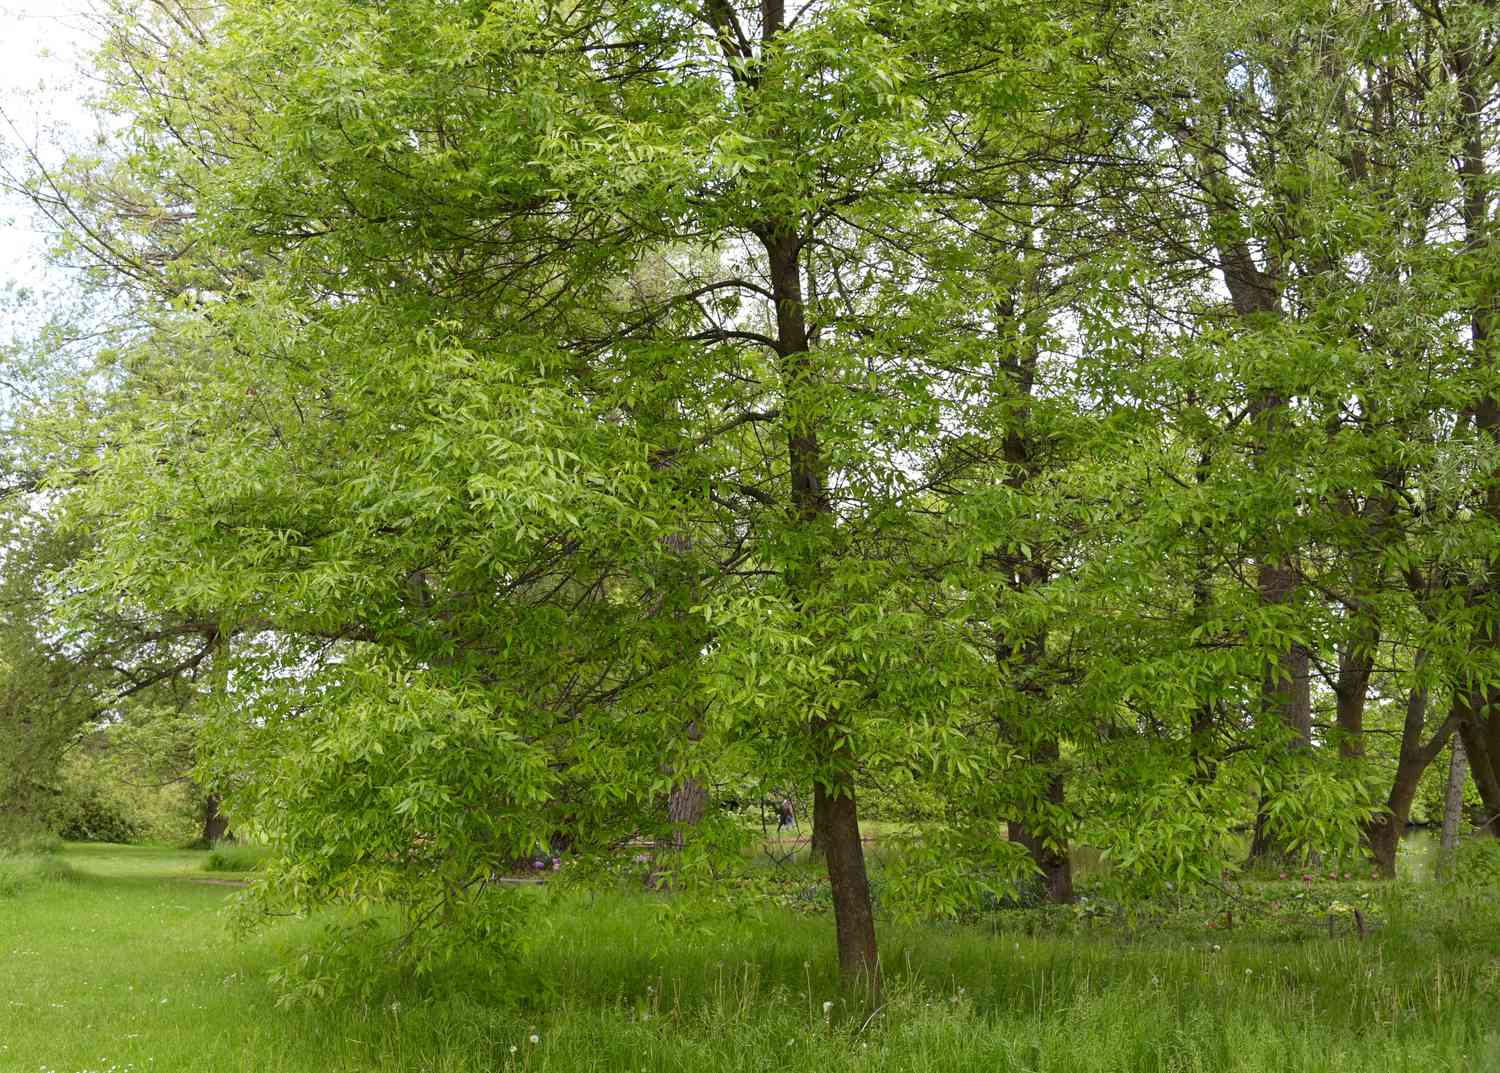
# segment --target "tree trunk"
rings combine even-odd
[[[707,787],[700,781],[688,775],[676,782],[668,796],[667,810],[671,833],[666,843],[659,843],[644,885],[651,890],[663,889],[667,884],[662,877],[663,852],[679,852],[685,847],[689,829],[699,824],[706,814],[708,799]],[[685,731],[688,742],[698,742],[703,736],[697,721],[692,720]]]
[[[1500,717],[1490,715],[1487,727],[1485,718],[1474,713],[1475,705],[1471,702],[1458,728],[1470,770],[1481,800],[1482,813],[1475,825],[1476,832],[1500,838],[1500,764],[1500,742],[1492,751],[1490,738],[1495,736],[1492,732],[1500,728]]]
[[[1445,792],[1438,867],[1439,876],[1451,875],[1454,869],[1459,829],[1463,806],[1463,792],[1467,777],[1467,764],[1461,735],[1455,734],[1451,741],[1450,762]]]
[[[1410,772],[1399,771],[1384,810],[1371,819],[1365,826],[1364,835],[1378,872],[1385,878],[1394,878],[1396,873],[1396,859],[1400,843],[1404,835],[1421,772],[1417,772],[1415,778],[1410,777]]]
[[[1409,692],[1396,771],[1385,809],[1364,826],[1365,839],[1379,872],[1387,878],[1395,877],[1397,852],[1409,818],[1411,806],[1423,774],[1442,749],[1451,735],[1455,719],[1450,717],[1425,744],[1422,737],[1426,722],[1428,691],[1418,686]],[[1426,653],[1418,651],[1416,662],[1418,671],[1426,662]]]
[[[1025,335],[1017,301],[1013,297],[1005,311],[1017,327],[1017,356],[1005,371],[1019,403],[1003,437],[1002,448],[1008,471],[1005,483],[1020,494],[1040,472],[1030,406],[1040,354],[1039,348]],[[1008,839],[1024,846],[1042,877],[1049,902],[1071,903],[1074,896],[1066,830],[1040,830],[1022,819],[1007,821]],[[1047,663],[1047,633],[1044,625],[1020,644],[1021,690],[1036,705],[1045,705],[1051,695]],[[1056,737],[1039,740],[1031,745],[1030,763],[1044,769],[1048,780],[1041,798],[1058,812],[1065,801],[1064,778],[1058,764],[1060,749]],[[1045,585],[1051,569],[1038,550],[1028,555],[1006,557],[1009,588],[1020,594]],[[1040,282],[1039,262],[1027,270],[1024,299],[1035,300]],[[1003,667],[1012,638],[997,638],[996,659]]]
[[[1454,74],[1459,103],[1457,122],[1462,147],[1456,162],[1461,192],[1465,250],[1477,259],[1492,255],[1490,155],[1486,146],[1483,125],[1487,111],[1488,74],[1482,41],[1463,39],[1447,49],[1447,65]],[[1500,836],[1500,687],[1490,686],[1467,696],[1466,709],[1458,729],[1485,814],[1478,828],[1493,837]],[[1500,289],[1491,277],[1475,290],[1469,318],[1471,361],[1477,372],[1486,377],[1494,373],[1495,359],[1492,342],[1495,315],[1500,303]],[[1500,630],[1493,605],[1496,595],[1491,581],[1500,565],[1494,558],[1474,577],[1467,578],[1471,608],[1479,613],[1482,625],[1475,633],[1475,647],[1500,648]],[[1482,396],[1472,408],[1475,428],[1491,443],[1500,443],[1500,399],[1493,394]],[[1500,470],[1489,472],[1484,507],[1491,520],[1500,523]]]
[[[782,423],[786,438],[793,522],[802,532],[801,549],[783,571],[792,601],[806,600],[822,582],[821,528],[832,524],[832,505],[825,489],[825,466],[818,434],[816,390],[820,385],[811,360],[811,341],[805,314],[801,260],[804,244],[801,218],[783,206],[769,207],[761,219],[746,222],[766,252],[775,324],[774,346],[782,390]],[[814,826],[825,849],[835,912],[841,978],[850,991],[862,991],[872,1009],[879,1002],[880,980],[872,906],[866,877],[854,792],[854,762],[847,741],[823,715],[811,715],[807,723],[810,751],[815,770]],[[719,0],[709,0],[702,12],[714,29],[738,89],[753,99],[760,84],[752,69],[786,27],[785,0],[762,0],[760,57],[738,21],[735,5]],[[800,148],[789,142],[781,148],[787,161],[795,158]]]
[[[1203,186],[1209,198],[1211,219],[1223,237],[1217,243],[1220,269],[1236,315],[1245,318],[1282,316],[1276,271],[1262,272],[1253,259],[1245,223],[1232,188],[1221,172],[1223,157],[1208,151],[1200,159]],[[1311,741],[1310,663],[1307,648],[1293,641],[1266,668],[1260,688],[1263,711],[1292,731],[1295,743],[1305,746]],[[1298,577],[1294,557],[1286,548],[1269,547],[1262,551],[1256,573],[1256,589],[1262,608],[1281,608],[1293,601]],[[1264,387],[1251,400],[1250,414],[1256,432],[1257,470],[1267,465],[1261,457],[1278,429],[1288,420],[1287,400],[1274,388]],[[1272,843],[1264,797],[1257,813],[1250,858],[1252,862],[1283,853],[1281,848]]]
[[[1055,904],[1068,904],[1075,900],[1070,858],[1067,853],[1060,853],[1047,847],[1040,836],[1029,831],[1024,821],[1009,821],[1007,825],[1009,840],[1025,846],[1034,863],[1039,867],[1047,900]],[[1054,785],[1061,789],[1061,779],[1054,780]]]
[[[686,844],[687,830],[698,825],[707,813],[708,789],[697,779],[687,778],[671,792],[668,803],[668,817],[672,827],[672,843],[674,849],[680,851]]]
[[[1363,717],[1367,701],[1369,683],[1373,672],[1375,648],[1379,640],[1379,628],[1372,615],[1365,607],[1355,606],[1354,613],[1357,617],[1353,634],[1338,652],[1338,669],[1334,690],[1336,701],[1336,723],[1339,732],[1338,743],[1341,757],[1350,760],[1364,758]]]
[[[814,792],[809,852],[811,859],[816,859],[822,856],[826,851],[827,840],[826,829],[827,824],[826,809],[821,803],[823,799]]]
[[[205,801],[203,809],[203,821],[200,839],[203,845],[210,847],[219,842],[232,840],[227,819],[220,810],[221,800],[218,794],[210,794]]]
[[[815,810],[821,809],[826,818],[826,860],[835,912],[838,953],[842,984],[851,997],[872,1010],[879,1004],[881,982],[875,928],[852,779],[844,774],[827,787],[820,782],[815,789]]]
[[[832,725],[821,715],[809,719],[813,758],[819,774],[814,790],[814,828],[822,837],[834,906],[841,981],[871,1009],[878,1005],[881,985],[873,914],[858,823],[853,774],[854,764],[846,739],[839,740]],[[773,226],[762,229],[761,237],[768,256],[772,294],[776,304],[777,339],[786,403],[791,499],[797,524],[810,530],[827,523],[832,510],[825,488],[824,467],[817,431],[803,413],[805,393],[813,384],[801,280],[801,240],[787,228]],[[789,586],[795,595],[816,585],[820,566],[815,549],[808,560],[788,573]]]

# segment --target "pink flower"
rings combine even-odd
[[[1310,874],[1304,874],[1302,878],[1304,882],[1313,882],[1314,876]]]

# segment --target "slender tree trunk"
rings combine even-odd
[[[1191,715],[1189,745],[1193,768],[1193,781],[1201,785],[1214,782],[1218,769],[1215,742],[1219,722],[1216,702],[1210,698],[1199,701]],[[1206,555],[1199,555],[1193,586],[1193,620],[1195,625],[1206,622],[1212,610],[1213,600],[1210,584],[1211,567]],[[1207,448],[1199,451],[1195,467],[1195,483],[1201,488],[1210,478],[1213,459]],[[1196,404],[1198,398],[1193,394],[1189,403]]]
[[[1276,269],[1264,272],[1256,265],[1246,234],[1246,226],[1232,188],[1221,171],[1224,157],[1211,147],[1201,147],[1202,182],[1210,202],[1210,214],[1222,236],[1217,243],[1219,266],[1236,315],[1245,318],[1282,316]],[[1305,647],[1293,641],[1267,665],[1260,688],[1263,712],[1275,716],[1292,733],[1294,742],[1305,747],[1311,739],[1310,659]],[[1294,557],[1287,549],[1274,547],[1263,550],[1256,573],[1256,592],[1263,608],[1281,608],[1291,603],[1299,580]],[[1251,401],[1251,418],[1257,434],[1256,453],[1261,456],[1288,418],[1287,401],[1276,389],[1264,388]],[[1262,860],[1281,852],[1271,838],[1264,796],[1257,813],[1250,860]],[[1266,462],[1257,458],[1256,467],[1265,468]]]
[[[1445,792],[1438,867],[1439,875],[1445,876],[1453,874],[1459,830],[1463,807],[1464,787],[1467,780],[1467,764],[1461,735],[1455,734],[1451,740],[1450,762]]]
[[[811,340],[805,315],[801,260],[805,240],[798,217],[777,206],[748,226],[767,254],[775,327],[774,347],[781,380],[793,519],[804,535],[802,561],[788,566],[784,575],[793,600],[809,598],[820,583],[822,567],[818,530],[832,524],[832,506],[825,489],[825,468],[813,406],[817,377],[811,361]],[[850,991],[860,991],[872,1008],[879,1002],[880,978],[873,914],[867,880],[854,791],[855,760],[843,735],[822,715],[807,720],[810,749],[816,770],[814,825],[825,851],[834,904],[841,978]],[[726,0],[707,0],[702,10],[713,29],[738,91],[753,108],[760,88],[757,68],[786,26],[785,0],[761,0],[760,56],[740,23],[736,6]],[[799,151],[795,145],[784,146],[788,158]]]
[[[1003,372],[1008,389],[1016,395],[1017,404],[1001,443],[1008,470],[1005,483],[1020,493],[1041,473],[1030,406],[1041,351],[1025,332],[1024,311],[1013,297],[1004,311],[1016,328],[1016,357],[1005,364]],[[1067,830],[1039,830],[1023,818],[1007,822],[1008,839],[1024,846],[1041,875],[1049,902],[1068,903],[1074,899]],[[1020,644],[1022,689],[1034,704],[1045,704],[1051,691],[1047,678],[1047,633],[1044,625]],[[1058,814],[1065,802],[1065,780],[1059,766],[1060,748],[1056,736],[1030,743],[1030,764],[1044,769],[1047,783],[1041,797]],[[1006,557],[1009,586],[1019,594],[1046,584],[1051,568],[1036,549],[1027,557]],[[1029,303],[1038,299],[1042,269],[1040,254],[1031,254],[1021,301]],[[1004,664],[1011,637],[997,641],[996,661]]]
[[[1007,833],[1010,840],[1024,846],[1041,875],[1048,900],[1057,904],[1070,903],[1075,899],[1066,831],[1048,831],[1033,827],[1023,819],[1007,821]],[[1046,738],[1033,745],[1030,754],[1030,763],[1043,769],[1046,777],[1046,787],[1041,797],[1056,815],[1065,803],[1065,781],[1059,768],[1060,748],[1056,738]],[[1029,668],[1037,668],[1045,653],[1045,640],[1037,637],[1023,647],[1023,656]]]
[[[814,829],[821,836],[834,905],[841,978],[846,988],[872,1008],[878,1004],[881,984],[875,927],[858,820],[854,781],[854,760],[846,741],[826,717],[814,716],[809,725],[814,758],[820,773],[814,789]],[[824,465],[816,429],[805,415],[805,394],[814,377],[809,366],[810,344],[804,314],[800,266],[801,242],[791,230],[769,226],[760,234],[767,252],[776,307],[778,351],[786,394],[788,446],[792,506],[798,523],[810,530],[830,522],[831,508],[824,486]],[[814,559],[788,576],[792,590],[807,593],[817,582],[820,564]]]

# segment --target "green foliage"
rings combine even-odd
[[[1454,863],[1453,882],[1463,885],[1480,894],[1492,893],[1500,882],[1500,840],[1483,837],[1476,837],[1460,841]]]
[[[1001,834],[1012,823],[1059,860],[1080,839],[1106,853],[1117,895],[1220,882],[1252,827],[1284,858],[1350,857],[1389,790],[1432,759],[1437,712],[1455,711],[1472,730],[1496,718],[1493,572],[1500,543],[1500,425],[1486,332],[1494,309],[1487,106],[1475,107],[1469,20],[1400,7],[1376,34],[1360,9],[1256,0],[1229,12],[1170,0],[1130,6],[879,3],[673,5],[227,0],[210,17],[168,0],[113,12],[98,67],[121,152],[73,159],[38,189],[69,207],[72,251],[118,285],[127,331],[31,424],[69,546],[11,580],[41,608],[0,638],[0,732],[17,745],[0,796],[30,806],[103,688],[61,689],[69,649],[109,652],[133,635],[165,679],[214,676],[141,713],[110,711],[145,753],[196,776],[271,853],[245,904],[250,916],[335,909],[353,916],[295,975],[314,996],[360,976],[348,960],[393,908],[392,971],[424,973],[475,948],[512,958],[530,903],[496,880],[540,845],[567,844],[580,884],[645,870],[677,892],[764,890],[744,869],[745,831],[727,820],[673,823],[668,804],[687,787],[785,787],[871,800],[915,831],[880,891],[882,907],[956,919],[1015,897],[1035,865]],[[130,819],[90,789],[71,831]],[[849,904],[868,896],[854,870],[835,873]],[[125,693],[161,679],[128,666]]]
[[[59,765],[57,789],[46,812],[48,825],[66,840],[126,843],[145,841],[178,844],[186,843],[196,833],[190,788],[176,781],[158,785],[149,770],[141,770],[136,753],[113,748],[115,726],[95,730]]]

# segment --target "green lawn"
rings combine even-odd
[[[655,898],[574,896],[548,912],[532,956],[486,985],[461,974],[385,993],[374,1003],[344,1002],[313,1009],[280,1009],[267,976],[315,933],[310,922],[286,922],[245,940],[233,936],[221,911],[233,888],[204,882],[224,875],[201,871],[204,853],[112,846],[67,846],[67,875],[34,878],[0,895],[0,1073],[165,1073],[556,1070],[807,1071],[1159,1071],[1500,1070],[1500,936],[1490,899],[1426,927],[1421,912],[1386,918],[1367,942],[1323,934],[1081,926],[1070,934],[1029,936],[1020,914],[1006,928],[883,928],[890,983],[887,1008],[867,1027],[825,1022],[822,1005],[834,995],[829,921],[780,913],[664,924]]]

